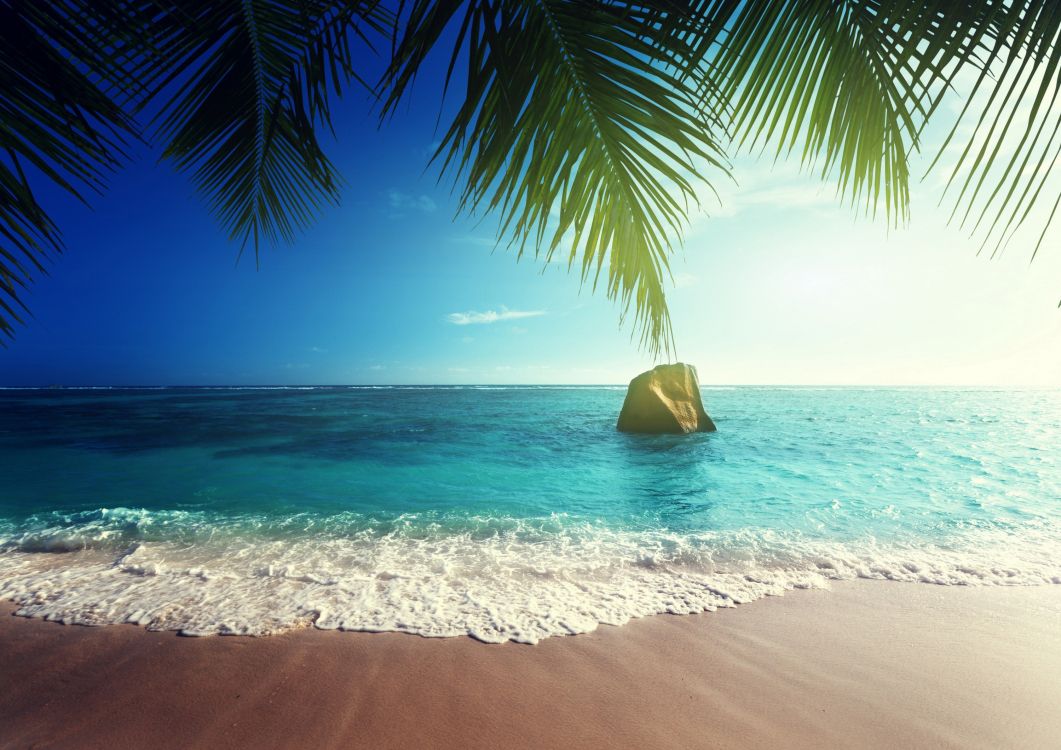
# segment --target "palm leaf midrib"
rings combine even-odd
[[[241,4],[243,25],[251,46],[255,94],[256,124],[255,147],[255,162],[254,171],[257,176],[258,190],[261,190],[260,177],[265,151],[265,100],[266,96],[264,79],[262,47],[254,11],[254,0],[242,0]]]

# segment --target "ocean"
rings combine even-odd
[[[16,601],[19,614],[81,624],[131,623],[190,634],[269,634],[307,626],[533,643],[657,613],[694,613],[753,602],[766,596],[858,577],[937,585],[1040,585],[1061,583],[1061,390],[780,387],[704,387],[704,402],[720,431],[686,436],[637,436],[615,432],[625,387],[438,387],[195,388],[0,390],[0,598]]]

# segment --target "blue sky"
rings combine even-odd
[[[457,217],[449,182],[438,183],[426,160],[436,137],[437,83],[429,76],[415,89],[413,102],[381,129],[359,96],[343,101],[332,155],[347,181],[340,207],[330,209],[292,246],[264,247],[258,269],[249,254],[236,264],[238,247],[226,239],[185,177],[146,152],[113,178],[109,191],[88,209],[53,192],[40,191],[64,232],[68,250],[25,297],[35,316],[0,353],[0,385],[396,383],[621,383],[654,363],[618,324],[619,308],[585,288],[559,264],[549,266],[494,247],[492,218]],[[670,294],[680,359],[696,364],[705,383],[976,384],[1061,385],[1061,252],[1049,242],[1032,265],[1029,247],[1017,244],[996,260],[976,256],[977,243],[945,222],[946,212],[938,208],[939,172],[916,186],[910,226],[891,230],[883,220],[861,219],[835,199],[832,188],[800,174],[791,163],[741,157],[734,162],[737,185],[721,185],[722,201],[691,217],[689,236],[673,265],[675,287]]]

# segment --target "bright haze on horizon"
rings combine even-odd
[[[258,271],[250,250],[237,265],[238,247],[227,240],[187,181],[147,152],[113,178],[109,192],[88,209],[47,188],[40,195],[63,229],[67,251],[24,297],[34,315],[0,354],[0,385],[555,383],[623,383],[654,363],[618,325],[619,308],[581,284],[560,262],[549,266],[493,243],[493,218],[458,217],[450,183],[425,166],[434,141],[440,69],[432,69],[415,90],[412,106],[381,128],[357,95],[344,99],[333,157],[347,181],[341,207],[327,209],[318,223],[292,246],[264,247]],[[722,203],[705,196],[706,214],[694,212],[685,246],[671,262],[675,283],[669,294],[679,359],[697,365],[704,384],[1061,385],[1061,248],[1048,237],[1034,263],[1028,263],[1041,220],[994,259],[976,253],[981,238],[946,222],[954,196],[937,206],[947,171],[938,168],[920,181],[948,126],[929,131],[915,164],[910,225],[891,229],[883,216],[864,218],[836,198],[833,185],[799,173],[797,159],[737,157],[733,167],[738,186],[717,182]],[[1035,208],[1045,218],[1050,200]]]

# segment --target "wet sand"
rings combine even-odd
[[[406,635],[302,631],[264,638],[229,637],[189,638],[127,626],[87,628],[13,617],[11,604],[0,604],[0,747],[151,748],[951,748],[1058,748],[1061,744],[1061,587],[969,588],[861,581],[837,584],[832,591],[801,591],[728,610],[696,616],[657,616],[579,636],[550,638],[536,646],[483,644],[464,638],[435,640]]]

